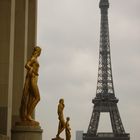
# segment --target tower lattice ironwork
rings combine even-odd
[[[101,18],[100,37],[99,56],[99,61],[98,74],[97,85],[96,96],[92,101],[92,102],[94,105],[94,106],[91,118],[88,129],[86,134],[83,135],[83,139],[87,140],[88,139],[104,139],[104,137],[108,137],[112,136],[112,140],[115,137],[119,138],[116,140],[124,140],[129,140],[129,134],[125,133],[125,132],[121,119],[117,105],[118,101],[118,100],[115,96],[112,73],[111,62],[110,46],[109,35],[108,15],[108,12],[109,4],[108,0],[100,0],[99,7],[101,11]],[[112,128],[113,133],[110,134],[109,132],[108,134],[102,133],[99,137],[99,133],[97,133],[100,115],[101,112],[108,112],[110,115],[110,117]]]

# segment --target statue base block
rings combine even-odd
[[[34,127],[38,126],[39,128],[39,122],[35,121],[19,121],[21,122],[16,122],[16,124],[14,125],[19,126],[30,126]]]
[[[19,125],[21,126],[15,126],[12,130],[12,138],[11,136],[12,139],[10,140],[42,140],[42,134],[43,130],[39,127],[41,126],[23,126]]]
[[[52,138],[52,140],[65,140],[63,138],[57,137],[59,138],[55,137],[57,138]]]

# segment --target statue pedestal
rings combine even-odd
[[[42,134],[43,130],[39,127],[41,126],[23,126],[25,125],[21,126],[22,125],[18,126],[15,126],[12,130],[12,139],[10,140],[42,140]]]
[[[65,139],[58,137],[60,138],[55,137],[57,138],[52,138],[52,140],[63,140]]]

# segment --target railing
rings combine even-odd
[[[125,133],[126,134],[120,134],[108,133],[97,133],[97,136],[100,137],[129,137],[129,134]]]
[[[121,137],[119,138],[126,137],[130,137],[130,134],[126,133],[125,134],[121,134],[107,133],[97,133],[96,135],[84,133],[83,136],[86,137],[109,137],[107,138],[116,137]]]
[[[114,134],[112,133],[97,133],[97,136],[100,137],[114,137]]]

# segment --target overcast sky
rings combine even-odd
[[[36,118],[41,124],[42,129],[44,130],[43,135],[43,140],[50,139],[56,136],[58,125],[57,110],[58,100],[63,97],[65,101],[65,106],[64,113],[65,117],[69,116],[71,118],[70,125],[72,129],[72,139],[75,140],[75,130],[84,130],[85,133],[88,127],[93,108],[92,99],[96,94],[98,66],[99,40],[100,30],[100,17],[99,0],[38,0],[38,26],[37,43],[42,49],[42,53],[39,59],[40,64],[39,87],[41,96],[41,100],[37,107]],[[110,42],[111,50],[111,56],[113,73],[113,77],[116,97],[120,99],[118,105],[121,117],[125,130],[131,134],[131,140],[139,140],[140,120],[140,46],[140,0],[110,0],[109,17]],[[111,131],[111,127],[109,118],[109,114],[103,114],[102,112],[99,124],[99,132],[103,131]]]

